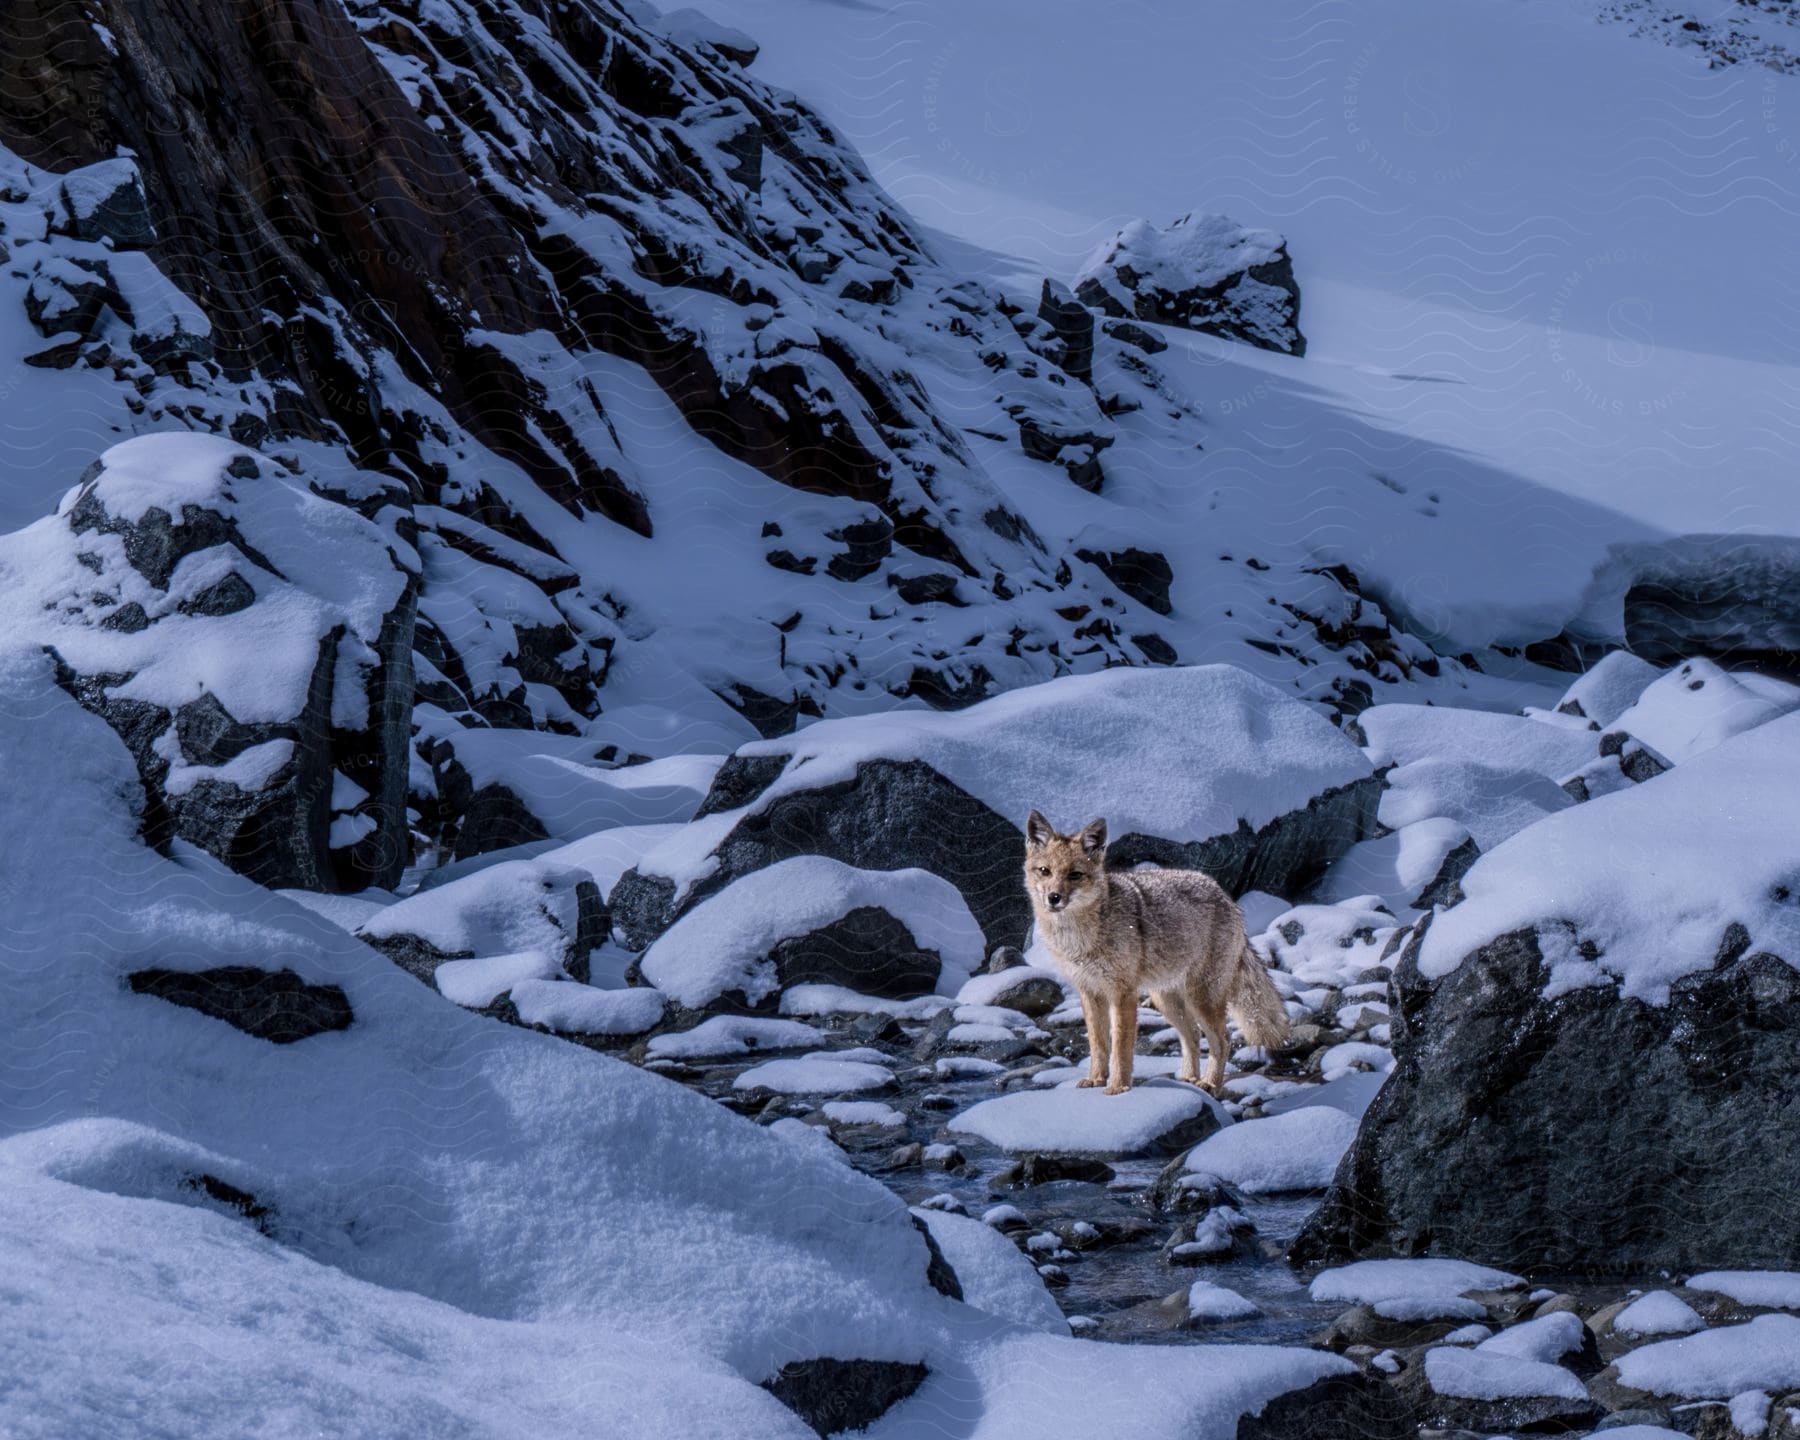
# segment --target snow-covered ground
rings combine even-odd
[[[70,233],[134,168],[121,156],[61,177],[0,150],[0,527],[0,902],[0,1330],[0,1432],[23,1435],[814,1435],[804,1387],[896,1394],[853,1424],[875,1437],[1228,1436],[1279,1397],[1354,1370],[1464,1433],[1706,1404],[1752,1437],[1800,1377],[1800,1273],[1716,1268],[1558,1292],[1451,1253],[1291,1272],[1281,1251],[1337,1175],[1403,1049],[1402,957],[1430,984],[1509,933],[1534,931],[1550,999],[1585,990],[1662,1012],[1682,981],[1746,953],[1800,967],[1800,685],[1732,665],[1731,643],[1791,656],[1797,643],[1800,77],[1726,64],[1648,5],[1512,0],[1277,0],[1242,6],[705,0],[702,13],[639,20],[708,57],[760,42],[750,73],[813,99],[928,243],[887,300],[846,299],[736,237],[702,257],[714,285],[654,282],[602,208],[556,207],[540,224],[633,276],[720,369],[859,346],[885,389],[864,407],[800,386],[885,458],[925,446],[888,509],[782,482],[711,440],[637,359],[552,336],[473,329],[559,405],[594,405],[581,438],[644,493],[640,529],[560,501],[394,368],[380,387],[429,419],[405,485],[317,435],[258,446],[185,430],[269,403],[270,382],[135,358],[210,322],[145,252]],[[1264,847],[1246,928],[1294,1023],[1281,1051],[1236,1047],[1220,1099],[1176,1080],[1175,1034],[1146,1009],[1130,1093],[1083,1088],[1087,1041],[1076,993],[1024,927],[1013,830],[1032,806],[1157,847]],[[1158,325],[1142,345],[1101,328],[1092,387],[1070,382],[1029,320],[1040,290],[1192,213],[1155,278],[1200,283],[1292,251],[1305,358]],[[246,877],[277,839],[251,825],[210,846],[206,807],[294,788],[293,828],[329,857],[382,834],[384,878],[343,895]],[[1695,601],[1688,632],[1720,653],[1612,654],[1577,678],[1518,654],[1530,641],[1623,642],[1629,586],[1699,578],[1755,594],[1741,606]],[[828,135],[794,132],[743,225],[810,245],[799,174],[850,176],[831,233],[901,226]],[[118,288],[80,365],[20,363],[102,262]],[[414,104],[432,77],[392,15],[349,9]],[[883,776],[903,767],[961,803],[952,844]],[[1048,404],[1094,434],[1032,457],[1018,419]],[[889,526],[868,572],[832,575],[846,532]],[[544,174],[534,136],[495,97],[487,125]],[[644,121],[668,145],[735,115],[729,97],[704,122]],[[695,235],[724,217],[642,185]],[[476,23],[441,0],[425,28]],[[625,143],[593,107],[596,150]],[[1752,18],[1770,56],[1790,37]]]

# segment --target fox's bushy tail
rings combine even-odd
[[[1286,1042],[1289,1034],[1289,1020],[1282,998],[1273,983],[1263,962],[1246,939],[1242,943],[1230,986],[1227,1009],[1247,1044],[1276,1049]]]

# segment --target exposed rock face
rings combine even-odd
[[[795,855],[821,855],[866,869],[923,868],[948,880],[960,890],[990,943],[1018,943],[1029,923],[1029,902],[1018,879],[1022,841],[1017,824],[1004,818],[920,761],[874,760],[861,766],[852,780],[784,795],[739,822],[717,848],[718,868],[692,890],[679,911],[673,906],[674,885],[661,877],[627,871],[608,898],[615,928],[628,948],[643,948],[691,906],[740,876]],[[714,792],[753,799],[774,777],[755,757],[731,757],[715,779]],[[723,808],[710,796],[702,813]]]
[[[1523,930],[1489,943],[1433,986],[1418,973],[1416,936],[1394,974],[1396,1069],[1369,1109],[1327,1199],[1294,1243],[1292,1261],[1438,1251],[1516,1269],[1596,1272],[1796,1267],[1800,1250],[1792,1225],[1772,1223],[1774,1200],[1800,1185],[1800,1053],[1791,1041],[1800,1020],[1800,975],[1783,958],[1747,951],[1743,934],[1728,937],[1715,967],[1675,982],[1666,1007],[1620,998],[1609,987],[1574,989],[1547,1001],[1542,994],[1548,975],[1536,934]]]
[[[1272,1399],[1259,1414],[1240,1419],[1235,1440],[1409,1440],[1417,1431],[1410,1409],[1389,1384],[1365,1372],[1329,1377]]]
[[[854,909],[827,927],[781,941],[771,953],[781,989],[814,982],[842,986],[863,994],[902,999],[931,993],[940,975],[940,957],[933,951],[920,950],[907,926],[884,910],[873,906]]]
[[[787,1364],[763,1386],[823,1436],[863,1429],[919,1387],[930,1373],[923,1364],[865,1359],[820,1358]]]
[[[365,474],[332,478],[359,491],[353,504],[331,497],[326,486],[220,439],[157,435],[114,447],[72,495],[34,550],[30,584],[42,591],[38,638],[57,658],[60,683],[86,707],[108,720],[132,752],[147,794],[146,833],[156,845],[180,836],[265,885],[352,890],[395,883],[410,853],[405,814],[416,578],[402,559],[405,525],[394,518],[392,488]]]
[[[258,1038],[281,1044],[293,1043],[326,1032],[348,1028],[354,1016],[343,990],[336,985],[311,985],[291,970],[268,971],[242,965],[194,972],[154,968],[133,972],[128,979],[132,990],[199,1011]]]
[[[1188,215],[1161,231],[1143,220],[1133,222],[1097,250],[1076,280],[1075,292],[1083,302],[1113,317],[1128,317],[1224,336],[1282,353],[1304,355],[1306,343],[1298,325],[1300,294],[1284,239],[1272,231],[1245,228],[1223,216]]]

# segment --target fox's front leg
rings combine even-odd
[[[1114,992],[1110,997],[1112,1038],[1110,1077],[1105,1093],[1110,1095],[1122,1093],[1131,1087],[1137,1034],[1137,993],[1135,988]]]
[[[1080,996],[1089,1044],[1089,1066],[1087,1078],[1077,1082],[1078,1088],[1093,1088],[1106,1084],[1108,1061],[1110,1050],[1110,1022],[1105,995],[1097,992],[1080,991]]]

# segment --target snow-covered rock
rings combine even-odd
[[[1800,1020],[1799,846],[1788,797],[1800,791],[1800,717],[1789,715],[1737,736],[1646,783],[1546,818],[1481,858],[1462,880],[1467,897],[1409,940],[1394,974],[1396,1069],[1370,1109],[1331,1194],[1296,1242],[1297,1255],[1320,1258],[1413,1248],[1409,1237],[1494,1262],[1683,1269],[1702,1263],[1781,1267],[1800,1265],[1793,1238],[1742,1198],[1800,1186],[1800,1134],[1788,1135],[1786,1097],[1800,1082],[1800,1060],[1782,1037]]]
[[[955,886],[923,870],[863,871],[822,856],[797,856],[748,874],[688,912],[650,947],[640,962],[644,978],[689,1008],[698,1008],[729,994],[752,1006],[769,1002],[786,987],[817,984],[839,985],[887,998],[905,999],[940,989],[953,994],[983,960],[984,939]]]
[[[1015,691],[951,715],[914,711],[821,722],[788,739],[744,746],[722,767],[698,820],[646,856],[610,896],[615,922],[633,945],[647,944],[689,907],[744,874],[805,850],[860,867],[920,866],[959,888],[990,943],[1019,944],[1030,916],[1019,875],[1023,818],[1034,807],[1067,826],[1104,814],[1112,832],[1108,862],[1123,866],[1146,860],[1205,869],[1234,891],[1254,886],[1287,891],[1317,873],[1367,830],[1376,787],[1368,762],[1345,737],[1305,706],[1235,667],[1211,666],[1168,670],[1118,669]]]
[[[1216,1101],[1192,1085],[1160,1078],[1142,1081],[1121,1095],[1106,1095],[1100,1088],[1077,1088],[1072,1084],[1015,1092],[980,1102],[948,1122],[952,1133],[973,1136],[1012,1154],[1086,1155],[1103,1159],[1145,1154],[1178,1152],[1199,1137],[1230,1122]]]
[[[1691,1306],[1677,1296],[1666,1290],[1649,1291],[1624,1307],[1612,1319],[1612,1329],[1622,1335],[1634,1338],[1649,1338],[1690,1334],[1705,1327],[1705,1321]]]
[[[1726,672],[1710,659],[1696,658],[1682,663],[1646,687],[1634,704],[1616,716],[1607,730],[1626,733],[1648,746],[1667,763],[1679,764],[1712,749],[1732,736],[1764,724],[1800,707],[1800,686],[1759,674]]]
[[[1222,215],[1189,214],[1160,230],[1143,219],[1131,222],[1092,253],[1073,284],[1079,299],[1104,313],[1220,335],[1281,353],[1304,355],[1307,342],[1298,327],[1300,294],[1284,239],[1272,230],[1247,228]]]
[[[1464,1261],[1434,1258],[1360,1261],[1320,1272],[1309,1285],[1313,1300],[1371,1305],[1384,1318],[1403,1320],[1484,1318],[1486,1310],[1478,1301],[1468,1298],[1469,1292],[1522,1288],[1524,1279],[1508,1272]]]
[[[1255,1120],[1240,1121],[1203,1141],[1190,1152],[1185,1161],[1188,1171],[1215,1176],[1250,1194],[1321,1190],[1330,1184],[1340,1158],[1356,1135],[1357,1118],[1329,1105],[1313,1105]]]
[[[817,1047],[825,1037],[817,1028],[795,1021],[755,1017],[722,1015],[711,1017],[691,1029],[657,1035],[649,1041],[645,1051],[648,1059],[710,1060]]]
[[[1603,730],[1611,728],[1616,720],[1637,701],[1647,687],[1662,675],[1661,669],[1627,650],[1617,650],[1608,654],[1570,686],[1555,707],[1558,712],[1591,722]]]
[[[0,617],[9,636],[39,644],[58,658],[59,684],[111,724],[131,750],[150,800],[144,823],[153,843],[187,840],[265,884],[331,890],[393,885],[410,852],[404,811],[416,558],[394,523],[392,481],[347,466],[324,472],[286,466],[219,437],[163,433],[110,447],[54,514],[0,541]]]

